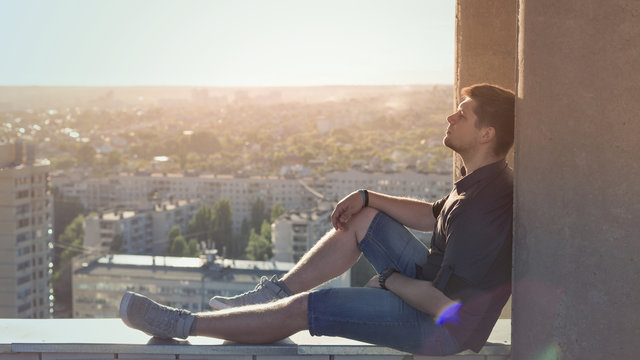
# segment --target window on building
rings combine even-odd
[[[30,264],[30,262],[31,261],[28,260],[18,263],[16,267],[17,271],[21,271],[29,268]]]
[[[24,275],[18,278],[16,282],[18,287],[19,286],[22,285],[30,281],[31,280],[31,276],[29,273],[28,275]]]

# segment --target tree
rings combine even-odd
[[[234,258],[242,255],[242,250],[234,246],[232,229],[233,215],[230,199],[221,199],[214,205],[213,214],[213,225],[212,234],[216,244],[218,251],[227,257]],[[228,253],[224,254],[225,248]]]
[[[261,226],[261,236],[271,243],[271,225],[267,220],[263,220],[263,222]]]
[[[260,260],[264,261],[268,260],[273,257],[272,246],[271,242],[266,240],[262,235],[258,235],[252,228],[248,244],[245,250],[246,256],[250,260]]]
[[[111,167],[117,167],[121,165],[122,160],[122,156],[121,152],[117,150],[113,150],[107,154],[107,165]]]
[[[271,212],[271,216],[270,219],[271,223],[275,222],[275,220],[279,217],[285,213],[284,209],[281,203],[279,202],[277,202],[273,207]]]
[[[198,242],[195,238],[192,238],[187,241],[185,240],[184,236],[182,236],[180,228],[178,226],[174,226],[168,231],[169,245],[167,251],[167,255],[171,256],[184,257],[198,257],[200,253]]]
[[[122,247],[123,243],[123,238],[122,234],[115,234],[112,240],[110,247],[110,253],[119,253]]]
[[[96,155],[96,151],[94,147],[88,143],[84,143],[78,147],[76,153],[76,157],[80,166],[90,166],[94,163]]]
[[[52,190],[53,195],[54,221],[53,232],[54,230],[54,237],[56,244],[60,244],[58,239],[62,233],[74,219],[85,211],[84,207],[80,201],[76,198],[65,197],[60,192],[58,188],[53,187]],[[64,248],[61,246],[56,246],[54,253],[54,265],[56,265]],[[65,246],[70,244],[64,244]]]
[[[245,238],[249,239],[248,238],[250,235],[250,231],[251,229],[250,224],[247,218],[245,216],[241,224],[241,237]]]
[[[179,236],[182,235],[180,227],[176,225],[175,225],[169,230],[168,234],[168,238],[170,243],[174,240]]]
[[[60,264],[63,265],[69,262],[71,258],[82,253],[83,251],[84,229],[83,222],[84,224],[84,215],[78,215],[65,229],[58,239],[58,243],[57,246],[63,249],[60,258]]]
[[[198,243],[205,242],[210,249],[212,245],[211,243],[213,239],[214,223],[212,210],[209,206],[203,205],[197,211],[189,223],[187,228],[186,237],[190,239],[195,238]]]
[[[180,255],[174,255],[174,251],[175,249],[174,244],[176,239],[183,236],[182,235],[181,230],[179,226],[175,225],[168,231],[168,240],[169,240],[167,249],[166,250],[166,254],[170,256],[183,256],[181,252]]]
[[[180,257],[185,256],[185,252],[189,251],[188,250],[188,246],[183,236],[179,234],[170,244],[170,246],[168,254],[170,256],[176,256]]]
[[[73,257],[83,252],[84,228],[84,215],[78,215],[65,229],[65,230],[58,238],[55,243],[56,248],[61,250],[60,255],[54,258],[54,267],[51,280],[57,309],[63,311],[71,309],[71,261]]]
[[[220,150],[220,143],[216,135],[209,131],[199,131],[194,133],[190,136],[189,149],[191,151],[203,155],[208,155],[216,153]]]
[[[247,247],[251,231],[249,220],[245,217],[244,217],[241,225],[241,229],[240,233],[234,236],[234,246],[237,250],[237,257],[235,258],[239,258],[246,259],[246,247]]]
[[[267,218],[265,210],[265,203],[261,198],[257,198],[255,202],[251,206],[251,225],[252,229],[256,232],[260,231],[263,220]]]
[[[198,257],[200,254],[198,243],[196,239],[190,239],[188,242],[187,252],[186,256],[191,257]]]

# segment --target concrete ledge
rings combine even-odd
[[[338,337],[312,337],[307,331],[303,331],[277,343],[266,345],[247,345],[228,342],[222,340],[203,337],[190,337],[187,341],[165,340],[150,337],[141,332],[128,328],[118,319],[54,319],[50,320],[32,319],[1,319],[0,324],[0,358],[19,360],[108,359],[208,359],[244,359],[248,360],[263,359],[321,359],[325,360],[370,359],[442,359],[489,360],[508,359],[510,354],[510,320],[500,320],[493,332],[489,343],[478,353],[467,351],[455,355],[443,357],[429,357],[413,355],[384,347]]]

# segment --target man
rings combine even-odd
[[[125,293],[120,308],[121,317],[127,325],[158,337],[208,336],[244,343],[270,343],[306,329],[313,335],[341,336],[419,354],[446,355],[469,349],[480,351],[510,294],[512,213],[512,173],[504,160],[513,142],[514,114],[514,94],[497,86],[480,84],[462,90],[465,99],[447,120],[449,124],[443,143],[460,155],[464,163],[463,174],[449,195],[432,204],[412,199],[395,197],[364,190],[353,192],[338,203],[331,217],[334,229],[325,235],[282,280],[264,278],[255,290],[232,298],[216,297],[209,302],[218,311],[196,314],[160,305],[139,294]],[[311,289],[343,273],[355,263],[362,253],[379,273],[362,288]],[[427,250],[404,226],[425,231],[434,230],[431,245]]]

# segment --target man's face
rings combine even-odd
[[[450,148],[461,155],[472,152],[479,143],[480,135],[480,130],[476,126],[477,117],[474,112],[475,104],[472,99],[466,98],[458,107],[456,112],[447,117],[449,125],[447,129],[446,134],[443,140],[444,145]]]

